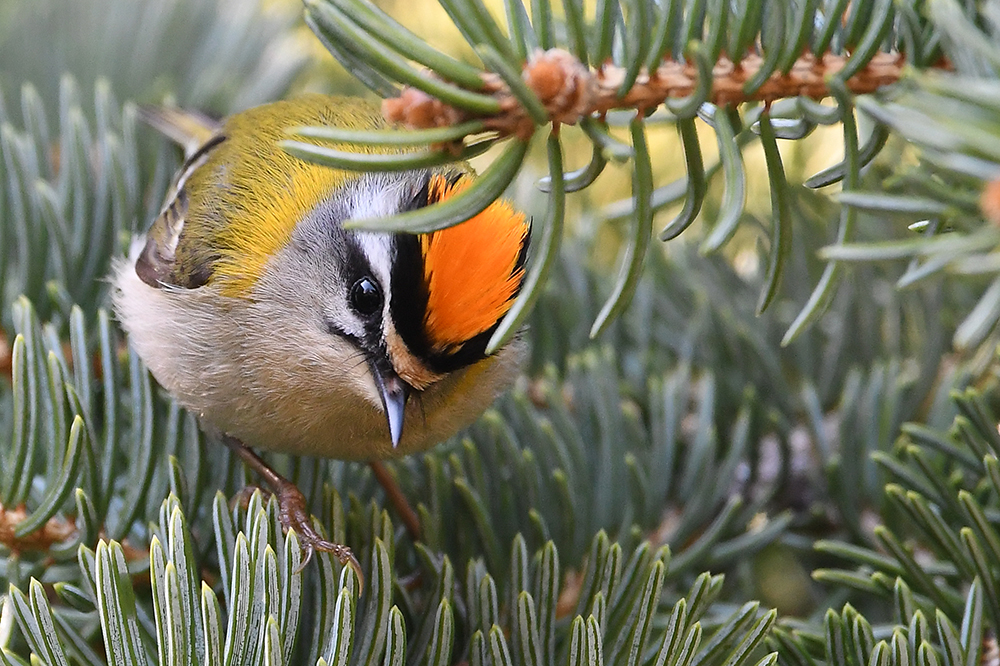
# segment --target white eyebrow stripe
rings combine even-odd
[[[358,232],[355,237],[358,246],[367,259],[368,263],[386,295],[391,281],[392,257],[392,239],[390,234],[374,232]]]
[[[401,200],[405,187],[402,180],[386,178],[384,174],[370,174],[358,183],[358,187],[354,188],[347,205],[348,212],[347,219],[367,219],[388,217],[399,212]],[[389,304],[391,300],[391,280],[394,249],[393,234],[382,232],[356,231],[353,235],[354,240],[366,258],[373,273],[382,288],[384,298],[383,318],[389,318]]]

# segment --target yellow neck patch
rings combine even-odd
[[[529,226],[524,214],[515,210],[507,201],[496,201],[479,214],[460,224],[419,236],[423,263],[423,276],[428,295],[425,317],[425,330],[432,348],[435,352],[449,352],[493,326],[507,311],[520,287],[524,271],[518,264]],[[429,203],[441,201],[464,189],[471,182],[465,177],[453,185],[444,176],[434,175],[430,179]]]
[[[385,127],[377,106],[367,101],[318,95],[306,95],[294,100],[263,105],[235,115],[222,128],[225,138],[202,166],[193,172],[186,187],[191,201],[177,256],[186,267],[212,266],[211,279],[225,296],[249,297],[271,258],[289,243],[296,226],[321,202],[359,175],[303,161],[285,152],[278,144],[289,137],[287,129],[300,126],[325,125],[365,130]],[[334,145],[339,149],[366,153],[387,152],[385,148],[350,145]]]
[[[300,162],[292,166],[282,166],[281,170],[261,165],[256,177],[269,184],[278,183],[278,187],[264,186],[256,181],[245,188],[240,197],[240,204],[245,207],[241,213],[248,224],[234,224],[219,233],[219,246],[224,250],[216,264],[215,277],[221,282],[222,292],[229,296],[243,296],[249,294],[255,284],[264,273],[267,262],[290,241],[295,226],[323,199],[353,175],[320,166]]]

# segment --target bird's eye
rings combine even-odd
[[[382,308],[383,300],[381,291],[377,283],[372,279],[368,277],[363,277],[355,282],[351,289],[349,298],[351,307],[359,314],[363,316],[369,317],[380,312]]]

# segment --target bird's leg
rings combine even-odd
[[[357,575],[363,588],[364,578],[360,565],[349,547],[327,541],[313,528],[305,497],[295,484],[276,472],[262,459],[239,440],[227,435],[222,435],[223,442],[261,477],[274,494],[278,502],[280,520],[285,529],[294,529],[307,555],[301,566],[305,567],[315,550],[332,553],[344,565],[350,566]]]
[[[386,493],[388,499],[403,522],[412,539],[417,542],[421,537],[421,527],[419,518],[402,491],[391,474],[382,462],[378,460],[368,462],[375,477]]]

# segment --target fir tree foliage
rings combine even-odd
[[[681,203],[681,210],[658,232],[661,241],[680,237],[700,215],[711,179],[722,179],[725,197],[702,247],[707,253],[721,250],[739,229],[746,203],[746,176],[742,153],[748,143],[760,141],[765,154],[772,203],[767,277],[758,298],[758,311],[766,310],[780,287],[793,235],[792,199],[777,141],[803,139],[819,125],[842,124],[845,160],[805,181],[813,188],[841,182],[845,206],[832,244],[823,250],[828,264],[782,341],[787,345],[824,313],[844,276],[843,256],[850,256],[858,207],[869,206],[891,214],[940,216],[952,210],[918,197],[876,199],[858,191],[861,170],[882,150],[891,130],[919,133],[921,125],[879,110],[876,100],[863,99],[864,116],[876,123],[865,138],[858,135],[855,95],[879,91],[911,71],[950,66],[975,78],[975,94],[958,79],[946,85],[970,98],[989,99],[978,120],[988,135],[996,112],[996,2],[958,4],[957,0],[847,3],[838,1],[748,2],[701,0],[689,2],[600,2],[592,21],[578,0],[561,3],[564,21],[558,21],[550,0],[534,0],[528,12],[519,0],[505,2],[505,21],[498,21],[479,0],[442,3],[482,63],[470,66],[433,49],[366,0],[314,0],[306,2],[307,21],[344,66],[379,95],[400,96],[384,105],[385,112],[417,130],[380,136],[316,128],[299,132],[303,140],[287,143],[292,153],[347,170],[392,169],[456,159],[508,138],[503,154],[462,199],[383,220],[359,221],[370,228],[422,231],[452,225],[484,207],[515,178],[532,137],[549,125],[549,176],[541,183],[551,199],[543,229],[555,231],[529,272],[528,286],[491,343],[496,347],[516,331],[541,289],[558,248],[566,193],[589,187],[611,161],[629,162],[632,169],[632,198],[610,207],[611,217],[628,219],[632,230],[624,242],[619,277],[594,321],[591,336],[600,335],[631,299],[642,269],[656,211]],[[652,119],[675,124],[682,144],[687,176],[659,187],[651,179],[647,131]],[[559,124],[579,123],[594,146],[592,162],[576,171],[564,173]],[[997,159],[990,140],[977,147],[974,132],[958,132],[979,163],[949,166],[980,181],[965,184],[964,192],[997,177]],[[374,159],[322,145],[325,141],[425,146],[389,159]],[[963,151],[957,140],[927,118],[920,142],[932,143],[951,153]],[[713,130],[720,146],[718,162],[707,166],[702,155],[697,118]],[[946,227],[936,223],[911,234],[909,254],[933,252],[933,236]],[[626,143],[610,133],[608,111],[631,109]],[[973,316],[959,333],[960,347],[981,342],[982,317]],[[997,311],[1000,287],[991,290],[975,315]],[[867,247],[868,256],[892,258],[887,248]],[[967,197],[965,207],[982,226],[982,214]],[[949,117],[961,126],[964,115]]]
[[[455,127],[358,137],[305,128],[288,149],[345,168],[369,168],[322,143],[373,139],[419,147],[378,168],[405,168],[446,159],[430,146],[461,141],[466,156],[506,139],[504,150],[470,193],[451,208],[390,224],[425,229],[455,221],[508,187],[527,153],[528,136],[553,117],[523,73],[535,50],[561,47],[581,62],[621,73],[609,109],[624,106],[649,69],[669,61],[695,73],[689,88],[628,115],[623,131],[600,109],[580,120],[594,157],[576,172],[563,165],[565,138],[553,127],[547,138],[547,213],[539,220],[529,285],[506,330],[525,322],[533,354],[525,379],[469,430],[426,454],[391,463],[390,470],[418,511],[425,531],[417,543],[394,523],[370,470],[357,464],[270,456],[308,494],[318,527],[359,553],[366,581],[321,552],[304,568],[296,535],[282,533],[275,504],[259,493],[238,502],[247,473],[157,386],[106,313],[103,274],[156,212],[178,158],[136,126],[135,102],[163,93],[221,110],[236,109],[287,89],[300,60],[261,57],[287,47],[288,20],[252,4],[147,0],[108,13],[106,32],[131,11],[142,15],[142,59],[129,74],[111,56],[32,59],[24,41],[33,20],[19,2],[0,6],[20,31],[0,32],[3,85],[25,85],[0,99],[0,289],[10,377],[0,393],[0,664],[100,664],[580,665],[975,664],[987,660],[1000,618],[1000,438],[997,434],[996,323],[1000,303],[989,183],[998,179],[997,2],[954,2],[600,2],[593,17],[575,3],[507,2],[502,24],[475,0],[442,3],[485,68],[435,52],[364,0],[309,0],[305,19],[349,70],[381,94],[413,86],[471,115]],[[629,163],[634,195],[604,208],[604,218],[618,219],[623,261],[617,280],[592,262],[593,239],[564,233],[567,194],[584,189],[613,161]],[[793,553],[795,566],[813,572],[809,614],[797,619],[766,609],[753,558],[774,549]],[[845,161],[809,178],[799,177],[786,145],[826,123],[843,127]],[[831,101],[765,95],[805,54],[843,56],[823,89]],[[688,175],[674,184],[653,183],[647,130],[660,120],[677,125]],[[763,145],[773,212],[765,221],[748,212],[745,148]],[[724,57],[756,63],[738,98],[721,98],[711,70]],[[903,82],[869,97],[861,84],[898,52],[912,71]],[[669,258],[647,246],[654,212],[681,204],[663,236],[681,236]],[[718,251],[740,245],[745,228],[765,238],[766,251],[741,245],[761,269],[737,271]],[[134,43],[66,36],[67,54]],[[706,165],[698,140],[707,123],[717,136],[719,162]],[[42,14],[82,25],[92,2]],[[508,98],[517,124],[490,124]],[[712,220],[696,243],[687,243],[698,215]],[[175,23],[194,15],[201,29],[180,35]],[[655,26],[648,39],[626,39],[641,25]],[[267,76],[222,77],[220,71],[265,72]],[[836,198],[815,190],[841,181]],[[166,83],[153,65],[179,76]],[[946,61],[953,72],[926,72]]]

